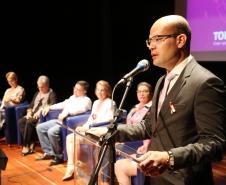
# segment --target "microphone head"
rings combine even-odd
[[[142,72],[148,70],[150,66],[150,64],[148,60],[144,59],[140,61],[139,61],[136,67],[142,71]]]
[[[124,76],[120,81],[118,81],[117,85],[123,83],[127,82],[127,80],[131,77],[132,77],[141,72],[148,70],[148,69],[150,65],[149,61],[145,59],[144,59],[140,61],[139,61],[136,67],[131,71],[125,75]]]

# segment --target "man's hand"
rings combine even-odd
[[[35,119],[39,119],[40,115],[40,111],[39,111],[37,112],[33,115],[34,120]]]
[[[42,113],[43,116],[46,116],[48,113],[50,109],[49,106],[45,106],[47,107],[43,108]]]
[[[69,115],[65,113],[64,113],[60,113],[58,117],[58,120],[62,121]]]
[[[158,151],[150,151],[144,154],[139,158],[138,157],[139,164],[138,164],[140,169],[143,171],[146,176],[157,176],[163,173],[169,166],[169,156],[167,152],[166,151],[162,152]]]

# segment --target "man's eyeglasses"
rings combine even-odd
[[[158,43],[168,38],[172,37],[176,37],[180,34],[170,34],[166,35],[159,35],[153,36],[153,37],[146,40],[146,43],[147,47],[150,47],[151,43]]]
[[[82,88],[73,87],[73,90],[81,92],[85,90]]]
[[[138,90],[135,92],[140,93],[149,93],[149,91],[147,90]]]

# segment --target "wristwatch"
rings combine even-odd
[[[170,150],[168,151],[167,152],[169,156],[169,161],[168,162],[170,171],[171,170],[173,170],[174,166],[174,158],[173,154]]]

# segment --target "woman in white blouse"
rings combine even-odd
[[[78,131],[85,131],[89,129],[89,125],[95,123],[105,122],[110,121],[113,119],[114,110],[115,108],[115,104],[111,99],[111,87],[107,81],[101,80],[96,83],[96,86],[95,93],[98,99],[94,101],[92,108],[91,114],[88,119],[86,123],[82,126],[75,129]],[[74,170],[74,145],[75,147],[74,138],[74,134],[72,133],[67,136],[66,142],[67,154],[68,154],[67,169],[65,174],[62,180],[65,181],[73,178]],[[78,149],[76,149],[76,153],[77,152],[81,151]],[[78,146],[80,145],[75,145]]]
[[[0,134],[1,136],[4,128],[5,120],[5,108],[9,106],[14,106],[19,104],[24,100],[25,96],[25,89],[21,86],[19,85],[18,81],[18,77],[16,73],[12,71],[11,71],[7,73],[6,76],[7,81],[10,86],[11,87],[7,88],[4,94],[0,107]]]
[[[18,78],[16,73],[14,72],[8,72],[6,75],[6,77],[7,81],[10,86],[5,92],[2,101],[1,108],[8,106],[12,106],[20,104],[23,100],[25,96],[25,91],[23,87],[18,84]]]

